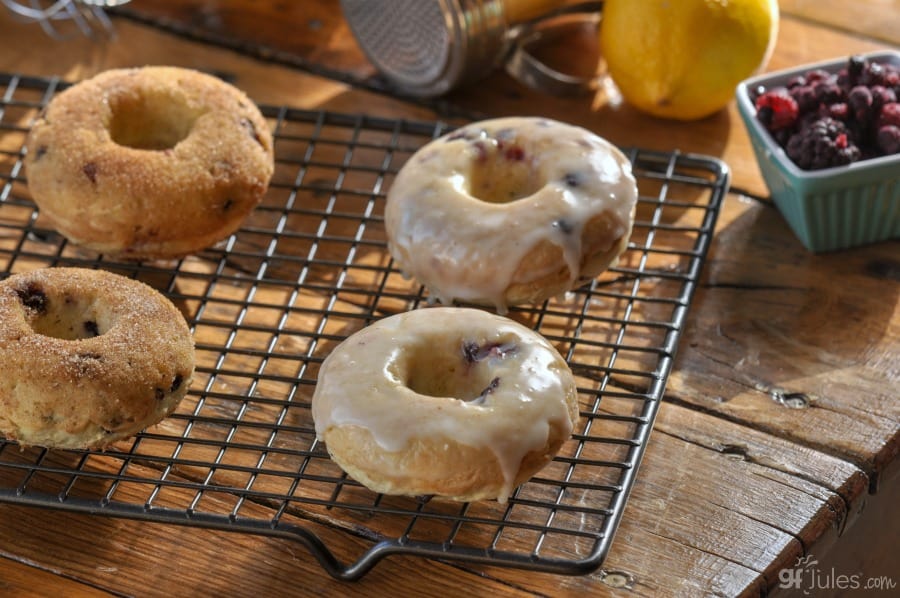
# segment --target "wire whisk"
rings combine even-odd
[[[125,4],[131,0],[56,0],[52,2],[46,2],[39,0],[30,0],[26,3],[15,0],[0,0],[3,5],[14,15],[23,21],[39,23],[43,30],[50,36],[56,39],[71,37],[72,32],[63,32],[57,25],[63,22],[73,24],[77,31],[90,38],[114,37],[114,28],[104,9]]]

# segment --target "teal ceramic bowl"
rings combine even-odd
[[[785,85],[792,77],[817,68],[836,73],[847,64],[848,56],[831,61],[804,65],[793,69],[769,73],[748,79],[739,84],[736,91],[737,106],[750,137],[760,170],[774,202],[792,230],[807,249],[814,252],[827,252],[894,239],[900,239],[900,154],[859,161],[844,166],[818,170],[804,170],[795,165],[757,118],[751,92],[761,86],[768,88]],[[900,65],[900,51],[882,51],[862,55],[871,61],[888,62]]]

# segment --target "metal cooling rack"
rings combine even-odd
[[[263,106],[276,137],[276,170],[269,193],[240,231],[215,247],[177,262],[119,263],[71,245],[46,224],[29,197],[22,158],[28,125],[63,83],[41,78],[0,74],[0,275],[49,266],[97,267],[141,279],[166,294],[182,310],[195,335],[198,371],[190,392],[175,414],[130,440],[120,442],[104,452],[42,450],[0,441],[0,502],[288,538],[302,542],[334,578],[358,579],[384,557],[398,553],[567,574],[597,571],[608,552],[650,434],[728,182],[728,170],[718,159],[629,149],[641,193],[633,238],[619,265],[582,288],[544,304],[512,309],[509,315],[545,335],[567,359],[579,383],[580,423],[555,460],[515,492],[506,505],[486,501],[468,504],[376,495],[345,476],[315,438],[309,407],[319,365],[336,343],[377,318],[427,304],[427,292],[395,270],[385,248],[382,215],[384,195],[400,165],[421,145],[446,131],[445,124]]]

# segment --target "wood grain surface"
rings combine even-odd
[[[191,596],[495,595],[508,596],[607,595],[623,596],[758,596],[777,591],[780,570],[794,566],[799,556],[812,555],[845,574],[890,575],[900,585],[896,545],[900,524],[878,497],[897,497],[900,403],[900,240],[816,256],[803,249],[773,205],[734,191],[726,198],[699,290],[694,299],[654,432],[612,549],[600,571],[573,577],[405,557],[388,557],[355,585],[332,580],[301,544],[257,536],[0,505],[0,593],[15,596]],[[334,1],[259,3],[238,1],[134,1],[114,11],[117,38],[99,43],[79,36],[53,41],[36,26],[19,23],[0,10],[0,71],[77,80],[110,67],[171,63],[220,74],[262,103],[422,120],[442,119],[457,122],[483,115],[539,114],[581,124],[619,144],[716,156],[729,164],[734,189],[765,198],[767,193],[734,106],[695,123],[675,123],[647,117],[604,96],[553,98],[530,90],[503,73],[432,103],[392,97],[356,45]],[[890,30],[856,31],[823,23],[792,3],[784,14],[770,69],[887,47]],[[366,539],[336,513],[310,523],[320,532],[341,539],[333,545],[339,557],[350,558],[366,546]],[[878,25],[897,19],[896,4],[870,2]],[[224,301],[209,321],[234,317]]]

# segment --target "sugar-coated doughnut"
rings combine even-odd
[[[470,308],[430,307],[387,317],[349,336],[322,363],[311,403],[317,437],[325,443],[331,458],[356,480],[375,492],[412,496],[429,495],[462,501],[494,499],[504,503],[513,490],[547,464],[569,437],[578,417],[577,390],[571,371],[554,347],[538,333],[505,317]]]
[[[183,316],[167,298],[144,283],[105,271],[76,268],[48,268],[12,275],[0,283],[0,435],[25,445],[55,448],[101,448],[157,422],[173,411],[188,391],[194,370],[194,351],[191,333]]]
[[[607,141],[580,127],[536,117],[508,117],[473,123],[424,145],[402,166],[388,192],[384,217],[389,250],[404,274],[417,278],[443,304],[456,300],[491,305],[503,313],[508,305],[542,301],[584,284],[612,265],[625,249],[632,229],[638,192],[628,159]]]
[[[25,163],[29,190],[35,202],[57,230],[73,242],[99,252],[131,259],[180,257],[210,246],[235,231],[265,194],[274,169],[273,140],[263,116],[242,91],[215,77],[185,68],[151,66],[139,68],[109,70],[62,91],[52,99],[29,133]]]

